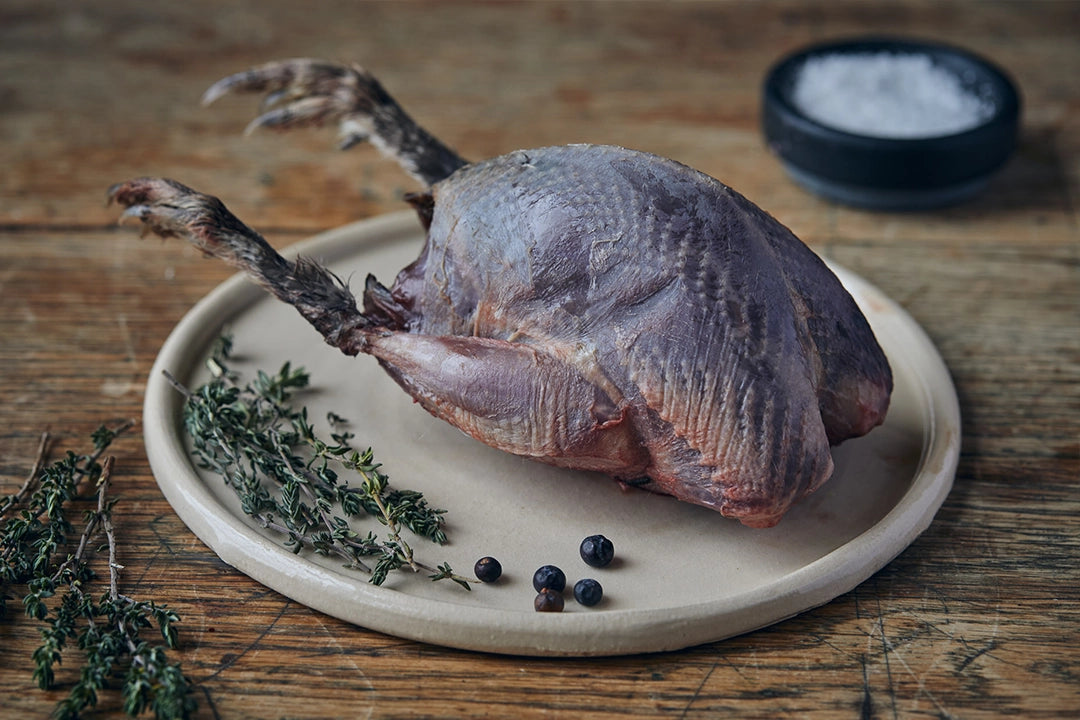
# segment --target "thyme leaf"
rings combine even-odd
[[[98,695],[119,677],[124,711],[133,717],[151,710],[157,718],[190,718],[197,707],[189,683],[177,663],[171,663],[166,650],[177,648],[179,616],[166,606],[134,599],[120,592],[118,546],[111,516],[116,500],[109,497],[114,457],[100,458],[115,439],[134,424],[129,422],[113,428],[103,426],[92,434],[93,451],[82,456],[69,451],[63,458],[45,466],[49,436],[43,433],[32,472],[18,492],[0,499],[0,617],[6,613],[9,588],[26,587],[22,603],[26,615],[40,623],[41,645],[32,653],[34,679],[42,690],[56,685],[55,667],[60,664],[70,643],[77,644],[86,657],[78,679],[56,707],[54,716],[73,719],[97,703]],[[98,596],[91,586],[98,577],[91,565],[97,554],[107,551],[108,588]],[[70,519],[74,502],[92,504],[84,514],[84,524],[79,535]],[[159,630],[164,646],[146,640],[141,633],[152,626]]]
[[[368,574],[369,582],[380,586],[393,571],[427,572],[432,580],[448,579],[469,590],[473,579],[457,575],[446,562],[434,568],[418,559],[403,530],[437,544],[446,544],[444,510],[432,507],[420,492],[393,488],[370,448],[361,450],[352,445],[353,435],[344,429],[348,421],[335,413],[328,413],[329,439],[317,433],[305,407],[294,404],[294,394],[310,385],[308,372],[287,362],[273,375],[260,369],[246,385],[230,367],[231,339],[225,337],[218,341],[207,363],[212,378],[193,391],[169,375],[169,381],[185,398],[183,421],[199,466],[216,474],[237,494],[243,512],[277,535],[285,547],[297,554],[308,552],[340,558],[346,567]],[[365,536],[353,529],[354,521],[373,515],[386,529],[384,538],[369,531]]]

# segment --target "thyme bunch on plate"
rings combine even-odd
[[[252,380],[241,386],[239,376],[229,368],[231,338],[220,338],[207,363],[212,378],[197,390],[190,390],[170,376],[170,381],[185,397],[183,420],[199,465],[221,476],[240,499],[242,511],[282,537],[284,545],[296,553],[307,551],[340,558],[345,566],[369,574],[371,583],[381,585],[392,571],[403,569],[428,573],[432,580],[448,579],[469,590],[472,579],[459,576],[446,562],[434,567],[418,560],[410,543],[401,535],[404,529],[440,545],[445,543],[443,510],[431,507],[420,492],[392,488],[370,449],[358,450],[351,443],[353,435],[342,428],[347,421],[332,412],[327,418],[331,428],[329,440],[320,437],[309,420],[307,408],[292,405],[293,393],[309,386],[308,372],[287,362],[273,375],[260,370]],[[386,527],[386,537],[355,531],[350,521],[372,515]],[[342,470],[360,481],[353,486],[342,478]]]
[[[114,439],[133,425],[130,421],[112,429],[102,426],[92,435],[93,452],[81,455],[69,451],[63,458],[45,466],[49,437],[43,434],[34,468],[19,491],[0,500],[0,618],[8,611],[9,590],[26,587],[22,603],[27,616],[39,621],[42,644],[33,652],[34,677],[42,690],[55,686],[55,666],[60,664],[70,642],[76,644],[86,656],[78,680],[56,708],[56,717],[73,718],[97,703],[98,694],[119,679],[124,711],[133,717],[151,709],[157,718],[188,718],[197,708],[189,684],[178,663],[170,663],[166,650],[177,648],[177,614],[164,605],[134,599],[120,592],[117,541],[111,517],[116,500],[108,497],[114,458],[100,459]],[[108,587],[98,595],[93,585],[98,576],[91,564],[100,553],[107,553]],[[71,520],[73,503],[90,504],[83,516],[84,524],[79,534]],[[156,625],[165,645],[144,639],[141,632]]]

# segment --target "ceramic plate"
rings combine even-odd
[[[926,335],[901,308],[863,280],[841,268],[833,268],[866,314],[893,366],[896,387],[886,423],[868,435],[835,448],[835,477],[799,504],[773,529],[750,529],[711,511],[638,490],[624,490],[605,476],[551,468],[490,449],[424,412],[368,357],[348,358],[326,345],[298,314],[238,275],[221,285],[195,306],[168,337],[148,380],[144,412],[147,453],[161,490],[183,521],[225,562],[293,600],[358,625],[397,636],[459,648],[526,655],[600,655],[670,650],[721,639],[762,627],[823,604],[855,587],[895,557],[927,527],[952,485],[960,443],[958,402],[948,371]],[[235,338],[235,370],[277,370],[286,359],[308,368],[313,386],[302,398],[316,420],[332,411],[349,419],[358,446],[372,446],[394,486],[422,491],[434,506],[446,509],[449,544],[440,547],[418,539],[411,544],[430,565],[445,562],[466,575],[480,556],[495,555],[505,568],[502,580],[467,591],[450,582],[432,582],[422,575],[396,573],[378,588],[332,559],[292,553],[240,511],[237,500],[219,477],[195,469],[180,420],[181,397],[163,377],[166,370],[190,387],[205,381],[204,360],[213,341],[227,329]],[[369,271],[387,282],[418,253],[424,236],[413,214],[403,213],[368,220],[317,236],[290,251],[322,259],[356,287]],[[569,592],[563,614],[535,613],[531,574],[544,563],[563,567],[570,585],[582,577],[595,577],[605,588],[604,602],[592,609],[577,605]],[[589,568],[577,555],[580,539],[601,532],[613,541],[618,559],[605,569]]]

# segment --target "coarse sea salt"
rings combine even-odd
[[[792,101],[801,112],[816,121],[840,130],[871,137],[906,139],[934,137],[958,133],[977,126],[993,115],[994,104],[966,89],[955,74],[935,64],[928,54],[884,52],[840,53],[810,57],[800,68],[793,87]]]

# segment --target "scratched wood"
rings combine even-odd
[[[167,602],[182,615],[180,661],[197,686],[200,718],[615,717],[1057,718],[1080,713],[1080,216],[1080,4],[1075,2],[587,3],[241,3],[37,2],[8,0],[0,9],[0,485],[9,493],[25,479],[43,429],[53,432],[55,452],[78,448],[101,421],[139,416],[145,379],[163,339],[189,307],[230,273],[181,244],[139,239],[102,201],[108,184],[140,174],[165,174],[221,195],[237,212],[282,246],[323,228],[401,208],[400,195],[415,185],[369,147],[335,154],[331,132],[241,137],[256,101],[230,98],[209,109],[198,107],[200,92],[219,76],[269,59],[301,55],[360,61],[377,72],[408,109],[468,157],[479,158],[520,147],[580,141],[620,143],[678,158],[727,181],[770,211],[821,252],[868,278],[903,305],[937,343],[957,383],[965,435],[956,487],[928,532],[868,582],[820,609],[743,637],[679,652],[611,659],[529,659],[460,652],[385,636],[317,614],[253,582],[217,559],[176,517],[153,483],[138,430],[117,442],[114,482],[125,588],[140,597]],[[933,37],[984,52],[1010,70],[1024,91],[1024,129],[1019,153],[983,196],[963,206],[933,214],[874,214],[839,208],[793,187],[763,145],[757,125],[760,81],[767,65],[788,49],[829,37],[883,31]],[[0,624],[0,717],[43,717],[63,691],[38,692],[29,674],[38,631],[16,612]],[[116,696],[103,696],[97,717],[117,714]],[[69,683],[78,663],[70,659],[58,677]]]

